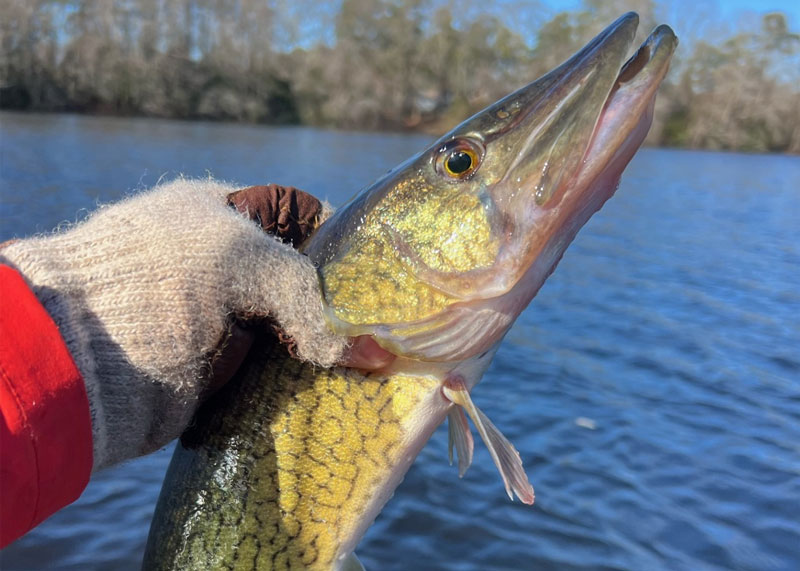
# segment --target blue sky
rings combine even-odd
[[[786,16],[789,30],[795,33],[800,33],[800,0],[666,0],[652,0],[656,8],[656,22],[670,24],[680,37],[683,51],[691,51],[693,42],[702,39],[714,42],[722,38],[726,38],[743,31],[755,32],[760,30],[763,15],[772,12],[783,12]],[[566,10],[578,10],[584,4],[583,0],[538,0],[541,7],[552,14],[541,14],[537,24],[530,29],[535,29],[551,15]],[[637,5],[642,6],[643,0],[612,0],[609,2],[621,12],[627,9],[637,11]],[[496,0],[495,9],[504,5],[516,6],[525,5],[525,0]],[[514,28],[520,31],[520,25]]]
[[[709,3],[716,5],[723,16],[730,18],[735,18],[739,14],[743,12],[748,12],[765,13],[775,11],[781,11],[787,14],[791,18],[790,22],[796,26],[800,23],[800,1],[796,0],[771,0],[760,2],[755,2],[752,0],[727,0],[729,1]],[[688,2],[685,0],[678,0],[673,3],[677,5],[692,3],[690,4],[696,4],[696,2]]]
[[[745,0],[724,0],[714,1],[692,0],[656,0],[656,4],[661,8],[667,8],[671,10],[699,10],[710,12],[715,12],[719,14],[719,18],[735,24],[739,18],[748,14],[762,14],[779,10],[787,15],[791,29],[800,28],[800,0],[767,0],[763,1]],[[544,0],[545,4],[556,10],[573,9],[581,5],[581,0]]]
[[[790,30],[800,34],[800,0],[653,0],[656,6],[657,22],[670,24],[677,31],[685,48],[690,47],[692,39],[728,37],[732,34],[744,30],[755,31],[760,27],[761,15],[778,10],[786,14]],[[453,13],[456,18],[461,15],[469,20],[478,14],[487,12],[499,16],[503,23],[522,35],[531,46],[536,42],[532,34],[553,15],[562,11],[580,9],[584,0],[482,0],[463,4],[453,3],[459,8]],[[295,5],[297,12],[292,12],[292,3],[285,4],[301,24],[300,37],[287,39],[287,45],[310,47],[321,40],[329,45],[335,42],[335,33],[332,23],[342,0],[328,3],[320,3],[313,14],[306,13],[307,4],[301,2]],[[637,0],[615,0],[621,14],[625,9],[636,10]]]

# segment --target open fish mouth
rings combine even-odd
[[[601,112],[584,158],[585,167],[579,172],[585,180],[598,171],[603,175],[618,179],[627,164],[644,140],[652,122],[656,91],[667,72],[672,55],[677,45],[677,38],[669,26],[661,25],[656,28],[635,53],[623,66]],[[595,180],[600,183],[605,182],[594,175]]]
[[[624,168],[641,145],[651,125],[657,88],[666,74],[678,40],[668,26],[658,26],[633,56],[626,60],[638,26],[638,15],[629,12],[618,19],[562,65],[475,115],[365,191],[335,215],[337,224],[324,224],[338,233],[308,254],[318,264],[330,323],[336,331],[350,335],[372,334],[381,345],[396,354],[416,360],[451,362],[465,360],[486,351],[498,342],[551,273],[580,228],[615,192]],[[360,262],[366,250],[392,260],[380,268],[369,268]],[[389,292],[394,303],[413,308],[402,311],[370,297],[377,291]],[[422,203],[409,215],[400,215],[405,200]],[[336,244],[336,249],[326,250],[324,243]],[[469,168],[457,173],[450,172],[465,165]]]

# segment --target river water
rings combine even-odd
[[[446,431],[437,431],[357,550],[367,570],[687,569],[800,570],[800,158],[645,149],[632,162],[616,195],[581,232],[556,271],[509,334],[473,399],[518,447],[538,497],[533,508],[509,501],[485,447],[477,440],[474,465],[461,481],[447,462]],[[337,204],[429,142],[425,136],[331,132],[322,130],[49,115],[0,114],[0,240],[49,230],[62,222],[79,219],[96,206],[179,175],[213,176],[247,185],[274,182],[295,185]],[[66,508],[0,554],[2,569],[138,570],[152,512],[171,451],[167,449],[95,475],[80,500]]]

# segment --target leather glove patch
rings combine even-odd
[[[299,246],[315,229],[322,206],[319,200],[299,189],[275,184],[270,184],[249,187],[227,195],[228,204],[259,224],[264,231],[277,237],[295,247]]]

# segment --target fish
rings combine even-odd
[[[458,476],[464,476],[472,461],[474,446],[470,420],[489,451],[509,497],[531,505],[535,497],[518,452],[474,402],[471,395],[508,330],[554,269],[582,225],[615,193],[623,171],[650,129],[657,90],[666,73],[678,40],[669,26],[659,26],[627,61],[638,25],[638,15],[628,12],[559,67],[484,109],[359,193],[317,229],[302,250],[317,266],[326,322],[336,332],[349,336],[369,335],[398,358],[381,371],[318,367],[292,359],[283,345],[259,338],[233,382],[202,406],[176,446],[154,514],[143,561],[145,570],[236,569],[361,569],[353,551],[437,427],[448,419],[450,462],[457,456]]]

